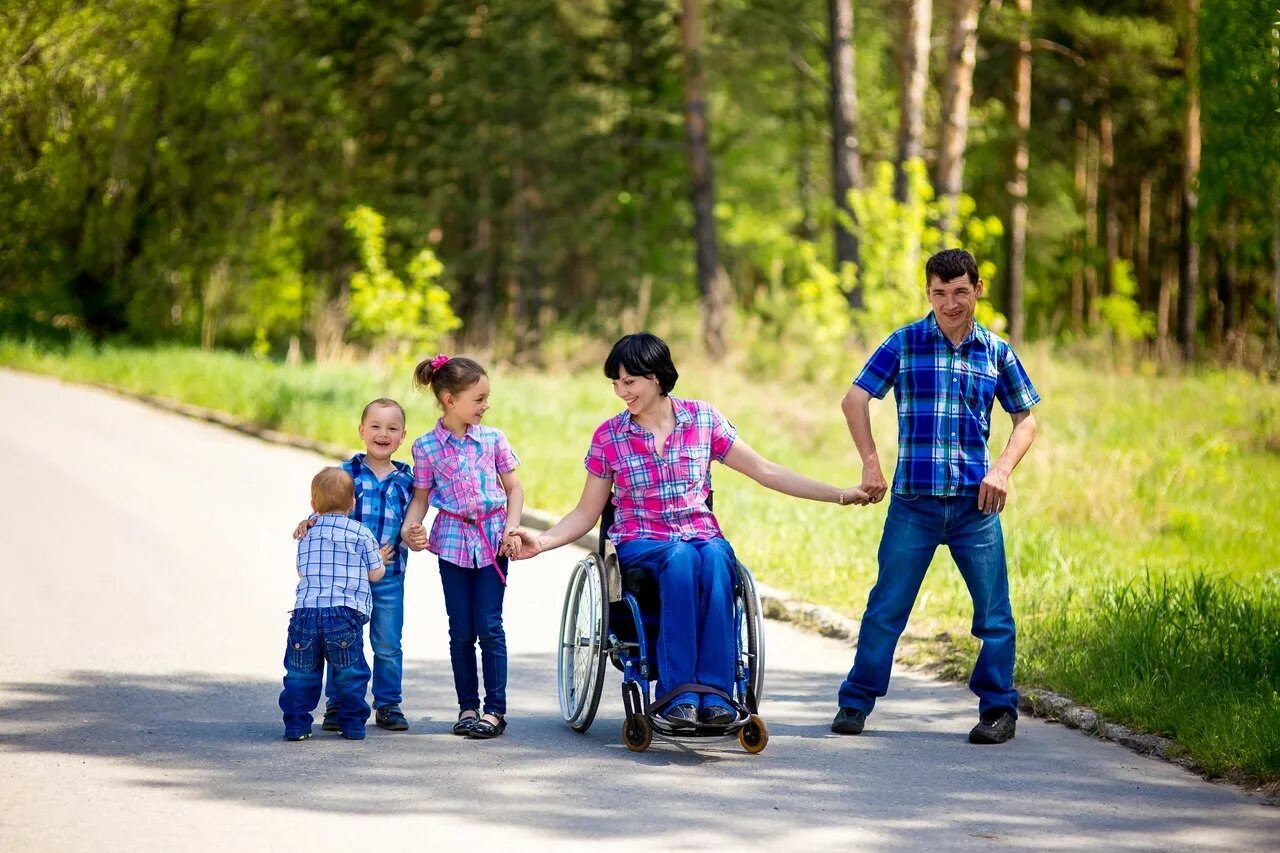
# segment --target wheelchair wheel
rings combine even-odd
[[[598,555],[592,554],[576,564],[567,587],[560,630],[560,645],[557,660],[557,691],[562,719],[578,732],[586,732],[594,719],[602,691],[605,663],[607,658],[608,606],[605,596],[604,570]]]
[[[768,742],[768,731],[764,719],[753,713],[746,724],[738,732],[738,737],[740,744],[747,753],[758,754],[764,750]]]
[[[757,713],[764,696],[765,649],[764,618],[758,591],[752,573],[746,565],[739,562],[737,567],[742,590],[744,613],[739,640],[740,653],[745,655],[749,671],[746,687],[745,705],[752,714]]]
[[[625,719],[623,725],[623,740],[629,750],[635,752],[643,752],[651,745],[653,731],[652,726],[647,717],[642,714],[634,714]]]

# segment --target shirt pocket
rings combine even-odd
[[[699,486],[708,480],[710,456],[710,448],[693,446],[680,449],[678,458],[675,464],[675,472],[677,479],[687,484]]]
[[[630,492],[638,495],[646,493],[658,485],[656,475],[657,461],[637,455],[629,455],[619,460],[617,484],[624,492]]]
[[[994,401],[997,379],[993,365],[983,365],[964,369],[961,374],[961,385],[964,402],[967,409],[983,423],[984,429]]]

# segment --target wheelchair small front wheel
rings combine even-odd
[[[767,727],[764,720],[756,714],[751,714],[747,723],[738,732],[738,738],[741,746],[748,754],[757,754],[763,751],[767,745],[769,737]]]
[[[629,750],[635,752],[643,752],[651,745],[653,731],[652,726],[647,717],[642,714],[634,714],[625,719],[623,725],[623,740]]]

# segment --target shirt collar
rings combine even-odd
[[[479,434],[479,428],[473,424],[468,424],[464,437],[460,439],[443,425],[443,418],[438,420],[433,431],[441,445],[445,447],[450,440],[463,440],[468,438],[478,442],[480,441]]]
[[[954,348],[958,350],[976,340],[985,340],[985,328],[974,318],[969,334]],[[950,340],[941,329],[936,319],[935,311],[930,311],[927,320],[929,329],[932,335],[950,345]]]
[[[692,420],[692,416],[680,398],[670,396],[676,427],[681,427],[686,425]],[[621,425],[623,429],[649,432],[641,426],[634,423],[629,410],[624,409],[621,415]]]

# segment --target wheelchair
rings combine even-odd
[[[745,752],[757,755],[768,743],[768,729],[758,712],[764,689],[765,644],[761,606],[754,578],[747,566],[737,560],[734,596],[734,620],[737,649],[732,697],[704,687],[696,689],[726,698],[737,714],[734,721],[726,725],[699,724],[690,728],[675,728],[657,713],[653,695],[657,678],[658,591],[656,582],[642,570],[622,570],[613,544],[606,535],[615,514],[611,496],[601,517],[598,549],[574,565],[567,588],[562,613],[557,661],[557,691],[562,719],[576,732],[585,733],[594,721],[603,688],[607,661],[622,672],[621,692],[625,715],[622,731],[624,745],[635,753],[650,747],[654,733],[673,738],[736,736]]]

